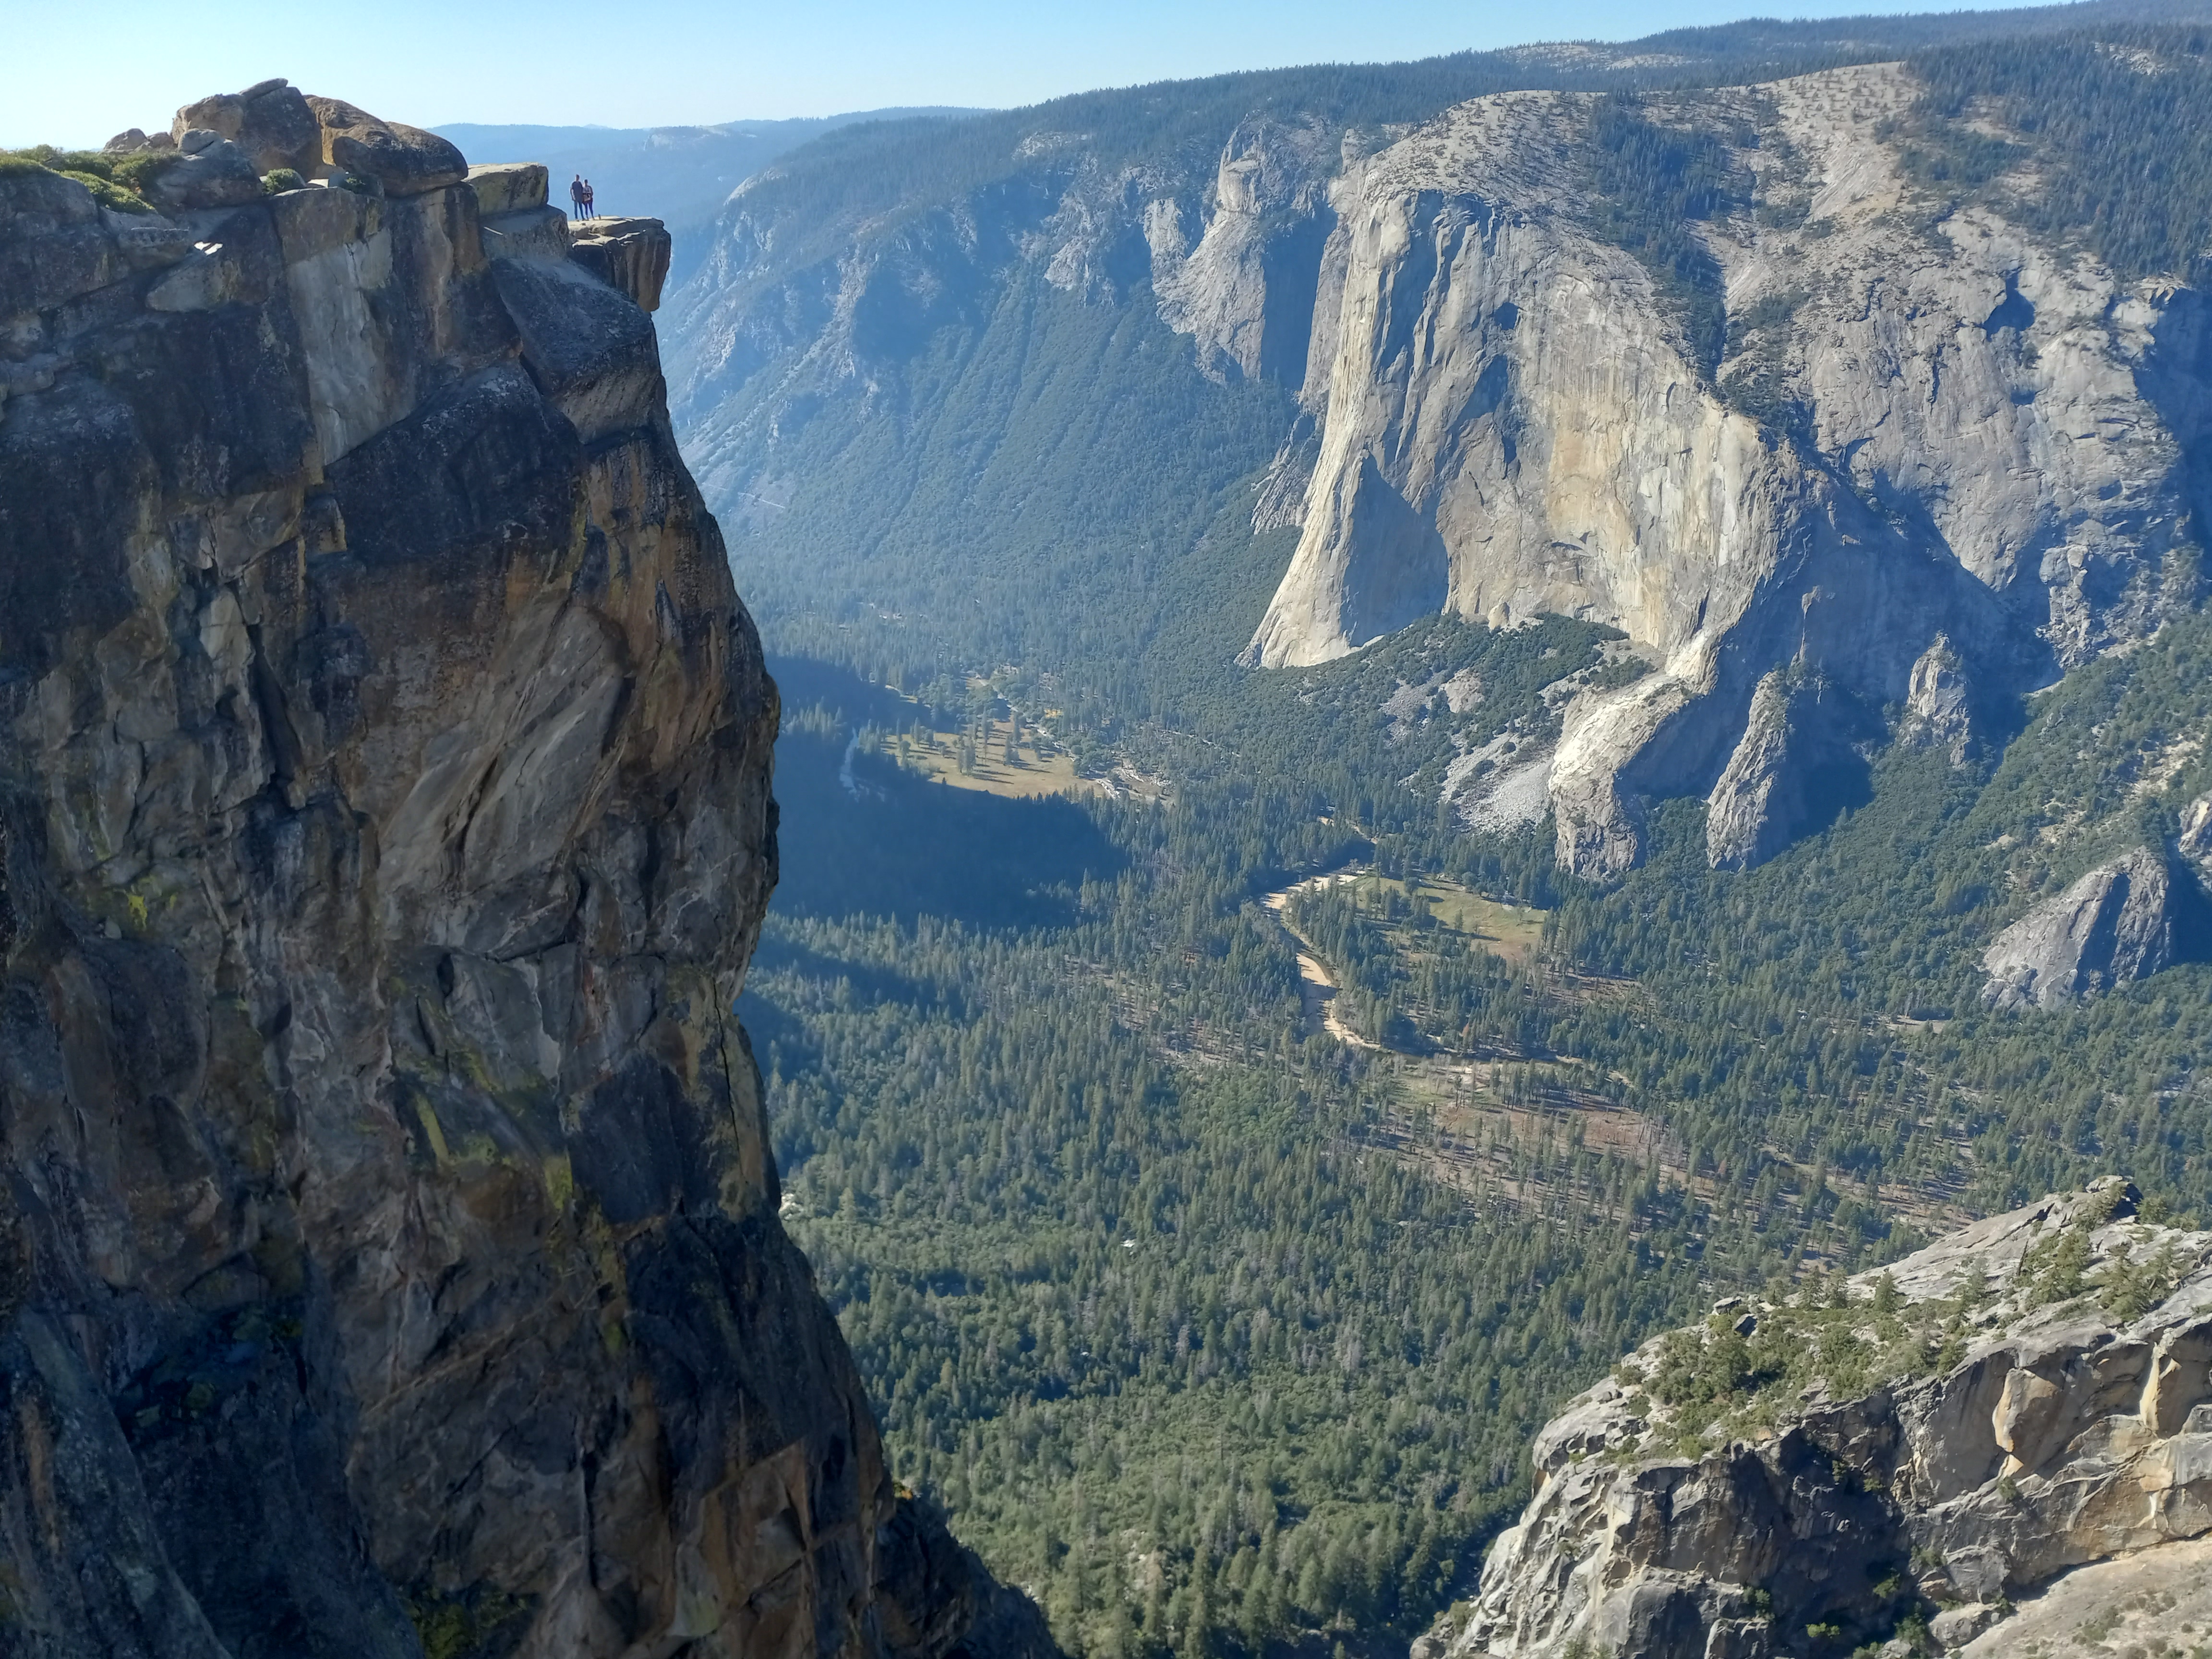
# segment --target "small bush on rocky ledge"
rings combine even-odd
[[[2182,1276],[2172,1241],[2166,1241],[2147,1261],[2135,1262],[2127,1244],[2119,1245],[2104,1273],[2100,1303],[2114,1319],[2122,1323],[2130,1322],[2162,1302],[2179,1283]]]
[[[1964,1362],[1972,1342],[2005,1335],[2021,1317],[2045,1309],[2085,1310],[2094,1296],[2108,1317],[2126,1324],[2159,1306],[2194,1267],[2175,1238],[2120,1243],[2099,1264],[2090,1237],[2118,1206],[2079,1206],[2072,1220],[2034,1241],[2015,1270],[1995,1281],[1982,1256],[1966,1258],[1947,1294],[1910,1301],[1893,1273],[1879,1273],[1854,1297],[1846,1280],[1817,1272],[1794,1287],[1778,1282],[1765,1302],[1721,1302],[1704,1324],[1677,1329],[1613,1367],[1620,1411],[1635,1426],[1613,1433],[1603,1456],[1621,1466],[1655,1457],[1693,1461],[1734,1440],[1771,1437],[1798,1401],[1821,1394],[1836,1401],[1861,1397],[1878,1384],[1948,1374]],[[1836,1480],[1852,1489],[1879,1490],[1879,1476],[1838,1464]],[[2017,1502],[2017,1489],[2002,1481],[1999,1495]]]
[[[85,185],[100,205],[116,211],[135,214],[149,214],[154,210],[143,198],[106,178],[74,169],[63,169],[61,174]]]
[[[105,179],[112,179],[113,159],[100,152],[61,149],[50,144],[39,144],[12,153],[15,159],[57,173],[74,172],[88,173]]]
[[[61,150],[52,145],[38,145],[26,150],[0,153],[0,177],[20,176],[43,172],[67,178],[86,187],[101,206],[121,212],[146,213],[152,210],[131,186],[118,181],[113,159],[95,152]]]
[[[2029,1246],[2021,1261],[2016,1282],[2026,1287],[2025,1306],[2041,1307],[2063,1303],[2081,1295],[2090,1287],[2085,1275],[2090,1259],[2090,1225],[2068,1225]]]
[[[182,158],[179,152],[172,151],[142,151],[118,159],[112,163],[112,175],[117,184],[143,197],[155,179],[178,163]]]

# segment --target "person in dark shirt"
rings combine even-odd
[[[585,209],[588,198],[586,185],[580,173],[573,177],[569,191],[572,204],[571,219],[585,217]]]

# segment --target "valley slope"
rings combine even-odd
[[[1528,1496],[1526,1437],[1628,1347],[1724,1296],[1879,1266],[1956,1226],[2117,1170],[2186,1216],[2212,1179],[2212,982],[2198,871],[2212,838],[2212,626],[2198,605],[2200,124],[2187,119],[2206,67],[2186,9],[2095,8],[1778,27],[1146,88],[808,147],[738,192],[675,310],[674,407],[795,711],[781,753],[789,879],[748,993],[792,1218],[883,1401],[892,1457],[1085,1653],[1385,1652],[1474,1589],[1482,1547]],[[1301,947],[1337,982],[1340,1042],[1300,1004]],[[1045,775],[1083,780],[1079,799],[1011,799]]]
[[[2047,85],[2152,130],[2205,71],[2186,34],[2099,44],[2151,13],[2093,8],[1761,33],[1749,25],[1606,50],[1540,48],[1381,69],[1235,77],[813,145],[744,187],[719,223],[705,266],[673,299],[678,420],[786,647],[815,650],[916,684],[944,668],[1034,662],[1127,711],[1182,705],[1227,647],[1261,667],[1321,661],[1442,611],[1502,627],[1551,611],[1620,627],[1656,672],[1577,699],[1546,771],[1562,865],[1606,879],[1641,860],[1650,802],[1689,793],[1711,799],[1716,863],[1756,862],[1819,823],[1869,744],[1942,690],[1948,742],[2009,726],[2021,693],[2149,633],[2198,598],[2194,513],[2203,439],[2198,295],[2185,285],[2196,185],[2157,204],[2100,199],[2088,130],[2035,113]],[[1875,58],[1885,29],[1920,58],[1770,77],[1823,59]],[[1997,58],[1943,43],[1978,31],[2013,43]],[[1660,73],[1715,90],[1638,95]],[[1209,572],[1188,550],[1209,539],[1224,549]]]

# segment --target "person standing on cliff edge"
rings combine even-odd
[[[587,194],[580,173],[573,176],[569,191],[572,204],[571,218],[575,219],[583,217]]]
[[[595,197],[592,185],[588,179],[582,182],[582,216],[586,219],[596,216]]]

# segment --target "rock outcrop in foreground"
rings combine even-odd
[[[2021,1650],[2011,1620],[2045,1634],[2060,1622],[2051,1606],[2141,1608],[2133,1575],[2175,1591],[2200,1580],[2212,1531],[2212,1233],[2181,1231],[2139,1220],[2133,1188],[2115,1179],[1977,1224],[1882,1272],[1799,1294],[1787,1305],[1725,1301],[1705,1325],[1649,1342],[1539,1434],[1535,1498],[1492,1551],[1473,1610],[1447,1620],[1416,1650],[1428,1656],[1636,1656],[1638,1659],[1815,1659],[1889,1641],[1991,1655]],[[2074,1572],[2122,1556],[2136,1565]]]
[[[666,259],[658,227],[617,228],[579,265],[538,167],[477,169],[443,141],[273,82],[185,111],[149,214],[111,211],[72,179],[20,165],[0,176],[0,1649],[43,1656],[787,1655],[936,1658],[959,1642],[986,1584],[940,1528],[895,1496],[857,1373],[801,1256],[784,1236],[754,1064],[731,1011],[775,876],[775,690],[667,421],[649,304]]]

